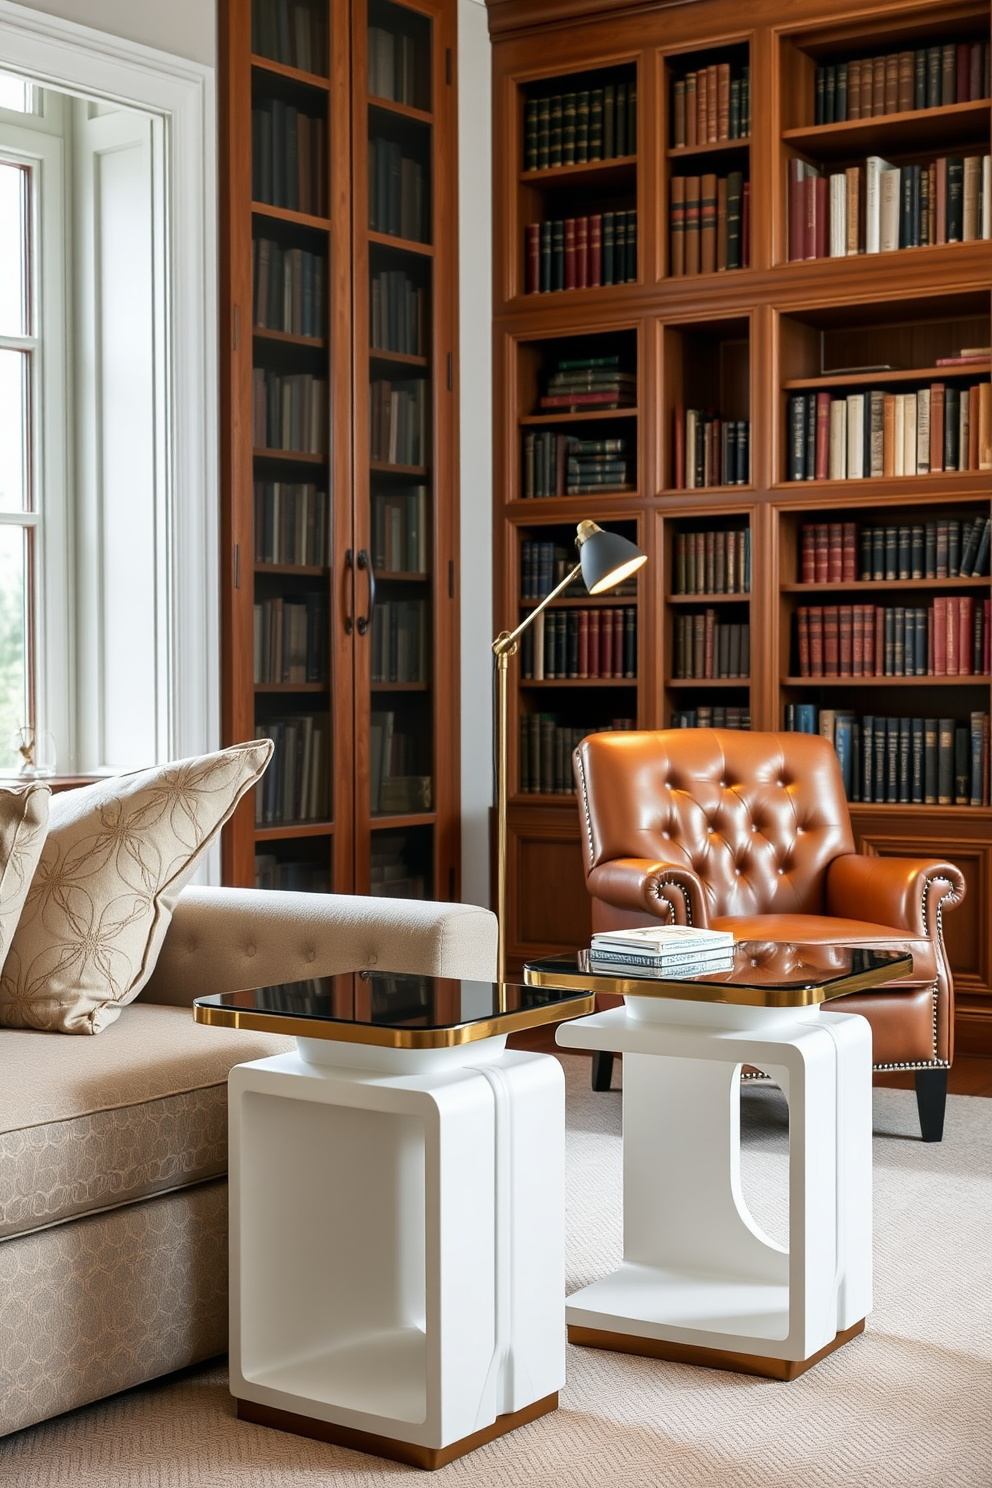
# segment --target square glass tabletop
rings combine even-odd
[[[434,1049],[454,1046],[529,1027],[568,1020],[594,1011],[595,994],[587,988],[544,987],[364,970],[195,998],[193,1019],[206,1024],[283,1033],[295,1036],[409,1049]]]
[[[632,996],[774,1008],[811,1006],[911,974],[913,966],[912,953],[871,947],[762,941],[740,941],[734,945],[732,969],[706,973],[690,973],[594,969],[588,950],[544,958],[525,964],[523,977],[528,985],[547,990],[584,989],[628,997]]]

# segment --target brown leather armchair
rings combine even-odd
[[[669,922],[731,930],[737,939],[829,945],[845,943],[910,949],[915,957],[912,977],[831,1003],[835,1010],[861,1013],[872,1026],[875,1070],[914,1070],[923,1140],[940,1141],[953,1043],[953,984],[942,936],[942,912],[962,901],[966,887],[960,869],[945,861],[858,855],[836,754],[827,740],[806,734],[690,729],[653,732],[602,733],[585,738],[574,754],[587,886],[592,897],[593,930]],[[608,1089],[610,1056],[601,1055],[594,1066],[594,1086]]]

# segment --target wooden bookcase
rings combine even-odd
[[[226,0],[220,4],[223,611],[223,732],[227,742],[267,733],[276,737],[276,754],[255,801],[245,800],[224,834],[223,852],[226,883],[454,899],[458,894],[457,372],[455,6],[452,0]]]
[[[495,630],[511,624],[525,611],[521,586],[537,540],[565,547],[583,517],[634,536],[650,556],[632,598],[598,602],[637,606],[636,678],[536,680],[512,666],[508,953],[511,969],[538,954],[587,944],[590,926],[574,793],[531,785],[533,772],[519,751],[533,736],[532,714],[553,715],[557,728],[605,727],[629,717],[641,728],[668,727],[679,713],[722,708],[728,721],[781,730],[799,702],[863,715],[952,717],[959,726],[992,709],[992,683],[985,667],[969,676],[800,677],[796,651],[797,610],[809,604],[929,606],[936,597],[990,599],[989,577],[801,583],[802,528],[817,523],[857,523],[857,528],[983,519],[990,513],[992,469],[967,469],[859,479],[789,480],[789,399],[801,393],[909,392],[939,381],[961,389],[989,381],[990,363],[938,367],[939,360],[990,343],[992,244],[979,239],[889,252],[789,261],[789,161],[799,159],[829,175],[879,154],[895,166],[990,152],[989,97],[826,124],[815,124],[817,67],[952,42],[989,43],[989,7],[975,3],[880,3],[868,12],[853,3],[705,0],[689,5],[562,0],[488,0],[494,61],[495,219]],[[966,875],[969,897],[944,925],[955,974],[959,1048],[992,1054],[992,806],[851,801],[858,847],[867,853],[950,856]],[[637,92],[636,148],[620,159],[527,169],[528,128],[535,100],[591,89],[623,75]],[[530,224],[631,208],[637,211],[637,273],[633,281],[532,292]],[[745,268],[678,274],[668,218],[673,178],[735,173],[748,183]],[[549,497],[526,496],[525,436],[563,429],[586,441],[625,437],[628,490]],[[675,84],[722,63],[738,79],[748,70],[751,127],[738,138],[683,145],[674,136]],[[560,361],[611,355],[637,376],[634,407],[547,415],[539,401]],[[705,485],[687,489],[675,411],[693,406],[750,429],[742,464],[712,456]],[[696,616],[714,638],[712,676],[695,677]],[[748,625],[749,676],[726,664],[732,644],[738,659]],[[548,148],[555,148],[553,105],[548,105]],[[718,626],[729,634],[721,669]],[[886,372],[836,371],[882,365]],[[728,584],[728,543],[736,571]]]

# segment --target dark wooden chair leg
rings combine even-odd
[[[597,1092],[610,1091],[611,1083],[614,1057],[612,1052],[604,1052],[598,1051],[593,1053],[592,1060],[592,1089]]]
[[[942,1140],[948,1082],[948,1069],[923,1069],[915,1071],[915,1085],[922,1140],[926,1142],[938,1142]]]

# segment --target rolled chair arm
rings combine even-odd
[[[870,921],[905,929],[938,941],[940,911],[960,904],[967,890],[960,868],[946,861],[911,858],[846,854],[833,860],[828,869],[826,880],[826,911],[832,916]]]
[[[153,975],[139,997],[150,1002],[190,1006],[193,997],[368,968],[394,972],[494,981],[496,974],[497,920],[490,911],[469,905],[330,894],[191,886],[181,893]]]
[[[641,914],[647,913],[666,923],[708,927],[708,921],[702,884],[697,875],[683,865],[676,865],[649,859],[628,858],[609,861],[591,869],[587,877],[587,886],[591,895],[615,907]]]

